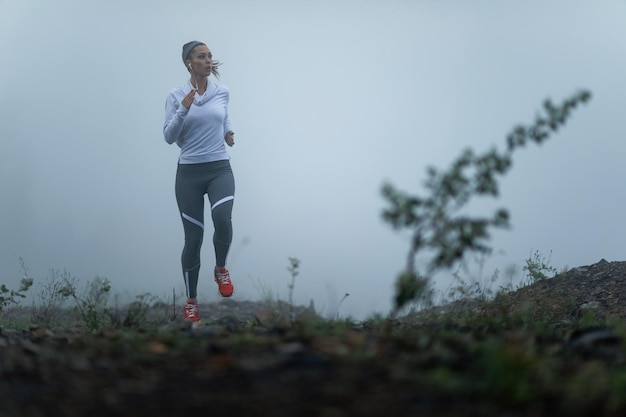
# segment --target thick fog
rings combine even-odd
[[[590,103],[576,110],[564,128],[541,147],[532,145],[514,155],[513,168],[501,183],[501,198],[483,203],[487,215],[497,206],[510,209],[512,228],[492,235],[493,252],[482,272],[475,262],[472,273],[486,277],[515,265],[517,280],[522,279],[524,261],[537,249],[558,269],[625,258],[626,203],[624,181],[626,82],[626,3],[622,1],[408,1],[134,1],[37,1],[5,0],[0,2],[0,199],[0,282],[15,288],[21,277],[20,258],[25,262],[36,285],[53,270],[65,270],[85,282],[97,276],[110,278],[114,291],[132,296],[148,292],[165,298],[184,289],[179,265],[184,235],[173,192],[178,148],[165,143],[162,132],[165,99],[169,91],[188,79],[179,54],[184,42],[203,40],[222,63],[220,81],[231,89],[230,115],[237,142],[229,151],[237,185],[233,217],[234,237],[228,264],[236,288],[235,299],[288,298],[289,256],[301,261],[293,295],[295,301],[307,305],[312,298],[321,314],[333,316],[343,295],[350,294],[341,306],[340,315],[363,318],[375,312],[386,313],[392,304],[394,280],[405,264],[409,234],[396,232],[380,218],[385,202],[379,190],[385,181],[421,196],[427,166],[445,168],[468,146],[479,152],[504,144],[506,135],[517,123],[531,123],[546,97],[557,103],[584,87],[594,93]],[[214,261],[209,229],[203,249],[199,294],[201,302],[218,300],[211,274]],[[449,276],[441,276],[437,286],[443,292],[449,283]]]

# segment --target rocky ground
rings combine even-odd
[[[534,317],[549,321],[565,323],[579,317],[587,310],[602,318],[610,317],[626,319],[626,262],[608,262],[603,259],[595,264],[573,268],[550,279],[541,280],[508,293],[498,294],[496,303],[484,303],[479,300],[465,299],[442,306],[436,307],[420,314],[420,317],[436,318],[438,314],[448,318],[464,311],[472,311],[479,316],[508,316],[518,314],[527,317]]]
[[[210,307],[213,314],[203,325],[193,328],[179,319],[153,326],[110,326],[93,333],[81,326],[49,328],[34,325],[17,331],[6,326],[0,331],[0,416],[86,416],[173,415],[191,412],[214,416],[359,416],[472,415],[481,416],[624,415],[626,411],[626,365],[623,340],[626,335],[626,262],[600,261],[497,297],[494,301],[467,300],[394,320],[373,320],[357,323],[345,321],[335,322],[319,319],[309,307],[291,311],[288,306],[226,300]]]

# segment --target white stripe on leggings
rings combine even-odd
[[[182,217],[192,223],[198,226],[203,229],[205,229],[204,228],[203,224],[199,221],[184,213],[181,213]]]
[[[211,206],[211,210],[215,209],[215,208],[221,204],[234,199],[234,196],[230,195],[232,196],[225,197],[221,199]]]
[[[188,299],[190,294],[189,288],[190,290],[189,277],[189,273],[190,272],[186,271],[184,273],[184,279],[185,281],[186,293]]]

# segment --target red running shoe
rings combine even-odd
[[[222,267],[223,268],[215,268],[214,272],[215,278],[216,283],[218,284],[218,288],[219,292],[222,297],[229,297],[233,295],[234,288],[230,279],[229,272],[226,268]]]
[[[187,302],[184,307],[184,320],[192,322],[196,322],[199,321],[199,309],[197,303]]]

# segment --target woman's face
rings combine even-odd
[[[210,75],[212,71],[213,63],[211,51],[209,49],[206,45],[199,45],[193,49],[191,53],[188,61],[192,71],[196,76],[202,76],[206,77]]]

